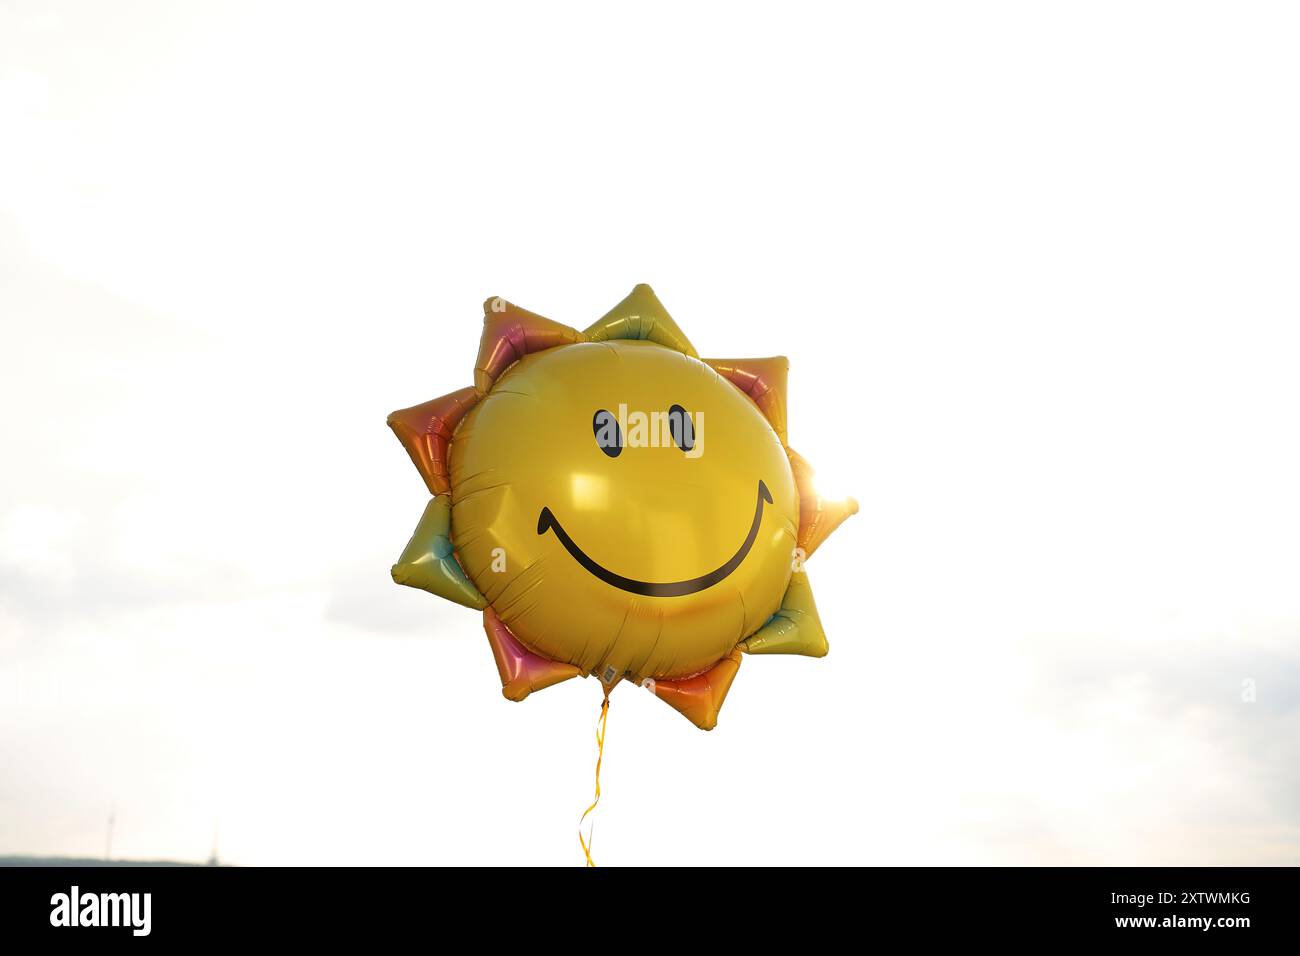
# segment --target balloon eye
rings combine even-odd
[[[606,455],[612,458],[618,457],[623,449],[623,438],[616,417],[607,410],[601,409],[596,412],[593,418],[593,431],[597,444]]]
[[[695,444],[695,436],[693,423],[690,415],[681,405],[673,404],[668,413],[670,430],[675,444],[684,452],[692,450]]]

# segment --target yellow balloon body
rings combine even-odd
[[[510,367],[458,425],[450,445],[451,537],[465,573],[508,629],[533,652],[597,676],[664,679],[696,675],[717,663],[777,612],[794,571],[800,514],[798,492],[786,448],[754,402],[702,361],[649,341],[581,342],[526,355]],[[689,431],[682,430],[681,411],[689,416]],[[606,430],[603,448],[597,420]]]

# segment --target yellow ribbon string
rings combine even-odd
[[[601,794],[600,785],[600,771],[603,752],[607,716],[609,704],[608,689],[602,702],[596,737],[598,748],[595,776],[595,791],[594,802],[583,812],[579,825],[579,836],[586,859],[586,867],[592,867],[596,865],[591,855],[591,846],[594,841],[594,817],[588,835],[584,838],[582,826],[587,817],[596,807],[599,802]]]

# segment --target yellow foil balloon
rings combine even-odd
[[[514,700],[574,676],[596,675],[606,692],[624,678],[643,684],[703,729],[711,729],[745,652],[824,655],[828,649],[802,563],[857,504],[822,500],[811,485],[812,469],[786,446],[785,358],[702,360],[647,285],[643,285],[583,333],[493,298],[485,304],[485,327],[472,387],[391,415],[388,420],[435,496],[393,571],[394,580],[481,610],[506,697]]]

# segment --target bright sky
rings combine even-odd
[[[388,580],[428,496],[384,416],[470,383],[484,297],[496,294],[580,328],[648,281],[704,355],[789,355],[792,444],[817,466],[826,491],[855,494],[863,508],[808,564],[832,648],[827,659],[749,658],[711,735],[633,687],[613,695],[594,851],[599,863],[1300,863],[1300,285],[1297,13],[1285,4],[878,5],[862,10],[653,3],[636,16],[608,6],[79,3],[0,2],[0,736],[0,853],[100,855],[115,806],[115,856],[206,858],[218,824],[222,858],[239,863],[580,863],[575,823],[591,795],[598,685],[574,680],[515,705],[504,701],[478,615]]]

